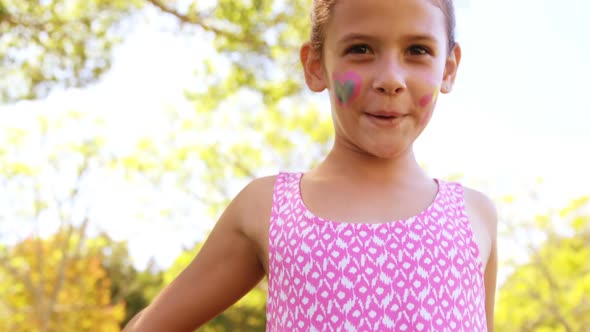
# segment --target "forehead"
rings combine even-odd
[[[349,33],[360,33],[377,35],[423,34],[433,35],[436,39],[446,40],[446,29],[445,16],[440,7],[440,1],[436,0],[338,0],[335,5],[329,22],[326,31],[328,39]]]

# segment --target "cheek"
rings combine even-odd
[[[422,109],[434,103],[437,99],[440,88],[438,85],[435,85],[431,92],[419,99],[419,105]]]
[[[423,96],[419,101],[419,106],[426,110],[423,117],[421,122],[421,126],[426,126],[430,120],[432,116],[434,109],[434,105],[437,99],[441,87],[437,84],[433,84],[435,88],[431,88],[431,92]]]
[[[345,106],[349,104],[355,100],[360,93],[362,81],[360,75],[352,71],[348,71],[341,74],[337,73],[333,73],[334,90],[335,96],[337,103],[341,106]]]

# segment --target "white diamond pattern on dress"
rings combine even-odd
[[[304,205],[299,191],[300,173],[280,173],[276,179],[269,236],[269,283],[267,311],[267,331],[466,331],[486,331],[485,296],[479,253],[464,207],[463,186],[438,180],[439,191],[435,200],[425,211],[409,219],[380,224],[346,223],[325,220],[314,215]]]

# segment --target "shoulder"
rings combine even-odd
[[[255,179],[248,183],[237,195],[232,203],[242,208],[250,208],[254,206],[258,206],[261,204],[268,204],[270,199],[271,201],[277,174],[272,176],[268,176]]]
[[[480,256],[484,250],[482,261],[484,269],[485,302],[486,314],[488,324],[488,329],[493,331],[493,319],[498,262],[497,251],[497,227],[498,219],[495,205],[491,199],[486,195],[474,189],[464,187],[464,194],[466,211],[472,224],[474,226],[475,240],[478,244],[480,251]],[[478,226],[480,232],[478,237]]]
[[[246,233],[257,232],[256,229],[260,230],[260,226],[263,226],[270,219],[275,181],[277,176],[273,175],[255,179],[248,183],[236,196],[228,207],[227,212],[235,217],[234,219],[238,224],[239,228]]]
[[[478,247],[481,261],[486,268],[490,263],[495,265],[495,251],[497,240],[497,225],[498,221],[496,209],[492,200],[486,195],[474,189],[464,187],[464,192],[465,212],[467,215],[473,234],[473,238]]]
[[[466,208],[467,212],[472,218],[476,218],[485,225],[491,237],[495,237],[498,219],[497,212],[494,202],[485,194],[477,190],[468,187],[464,187],[464,195]]]

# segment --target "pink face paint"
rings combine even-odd
[[[334,90],[336,95],[336,99],[339,105],[343,106],[351,102],[358,96],[360,92],[361,82],[361,77],[357,74],[350,71],[340,75],[335,74],[333,75],[334,83]]]
[[[421,98],[419,102],[419,107],[424,108],[429,105],[435,102],[438,96],[440,90],[440,86],[437,84],[434,88],[434,92]],[[433,113],[434,107],[432,107],[427,110],[427,112],[424,116],[422,122],[422,126],[426,126],[431,118]]]
[[[419,102],[419,106],[423,108],[429,105],[435,101],[438,96],[438,95],[440,88],[437,86],[436,86],[433,93],[425,96],[421,98]]]

